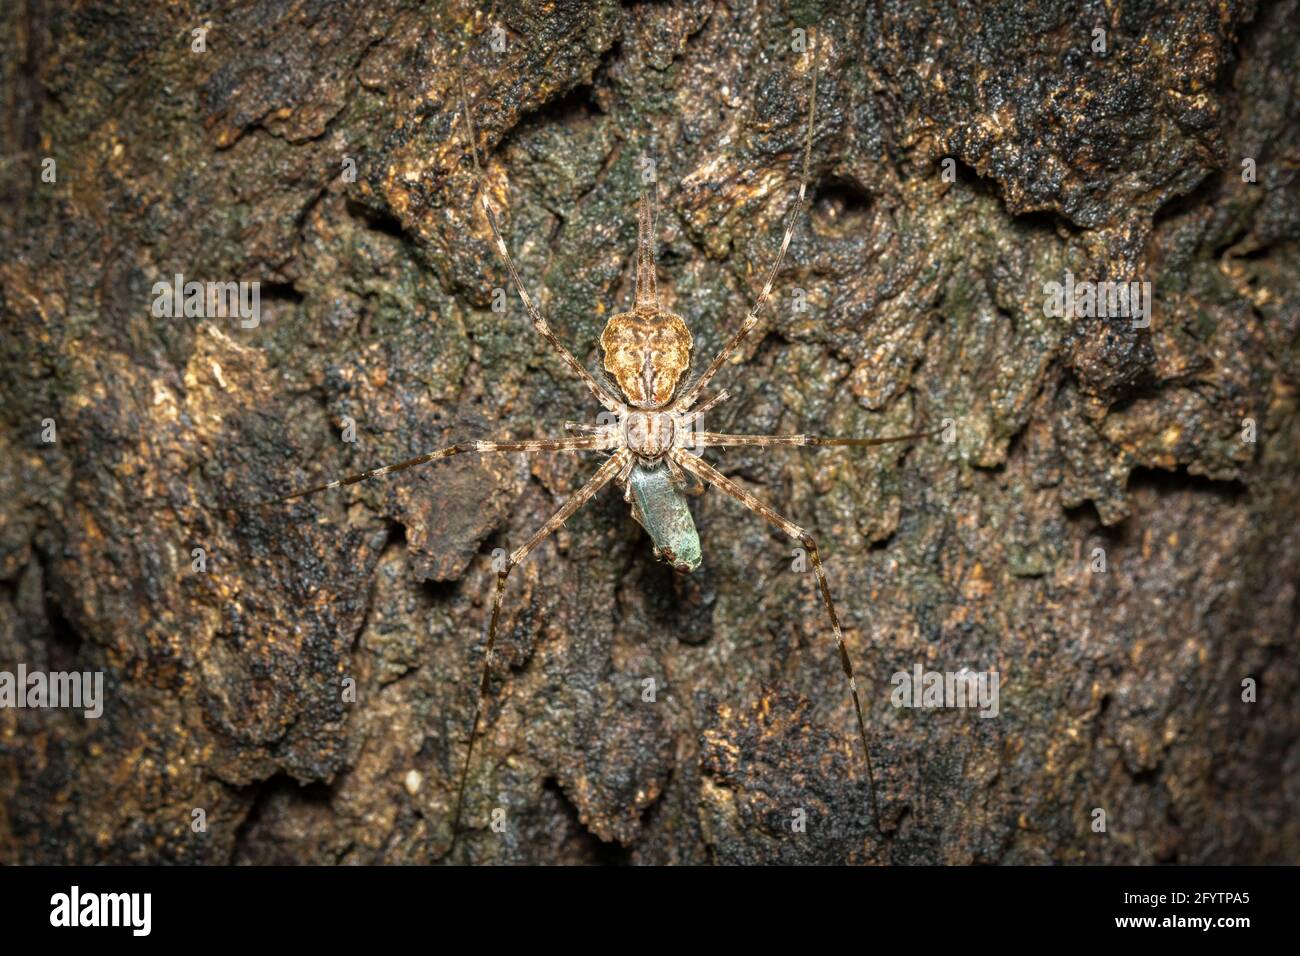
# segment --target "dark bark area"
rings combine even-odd
[[[0,669],[104,671],[107,702],[97,721],[63,709],[0,709],[0,862],[1300,862],[1300,680],[1297,676],[1300,309],[1300,3],[1032,2],[501,3],[491,14],[466,3],[179,3],[18,0],[0,11],[0,187],[5,245],[0,256]],[[473,172],[457,115],[455,62],[464,46],[490,190],[526,282],[562,340],[595,371],[601,326],[631,298],[640,156],[654,156],[661,185],[659,286],[694,334],[698,370],[738,326],[760,286],[794,198],[808,97],[806,63],[789,50],[794,29],[815,25],[822,55],[811,196],[764,320],[717,382],[733,394],[708,420],[711,431],[883,435],[953,418],[953,438],[861,449],[734,449],[707,457],[819,539],[872,728],[880,827],[873,822],[851,706],[811,574],[793,571],[792,543],[716,491],[693,501],[705,566],[686,578],[657,563],[619,494],[607,489],[514,574],[466,804],[467,832],[450,853],[452,816],[491,600],[493,550],[519,546],[598,465],[595,455],[467,456],[291,504],[259,509],[257,500],[467,439],[553,437],[599,410],[530,328],[470,198]],[[1150,281],[1152,322],[1045,316],[1043,287],[1069,270],[1081,281]],[[999,672],[1000,714],[894,707],[892,674],[924,670]],[[261,322],[153,316],[154,282],[260,281]]]

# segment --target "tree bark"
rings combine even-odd
[[[1298,704],[1300,201],[1296,74],[1300,3],[935,3],[498,3],[182,3],[27,1],[4,6],[0,406],[0,670],[103,672],[104,711],[0,707],[0,862],[415,863],[433,862],[1300,863],[1300,708]],[[818,539],[865,704],[880,812],[873,815],[851,702],[814,579],[792,541],[715,490],[691,501],[705,564],[688,577],[659,564],[619,492],[607,488],[512,575],[465,803],[465,831],[452,847],[452,820],[491,604],[494,552],[519,546],[599,464],[595,453],[463,456],[271,508],[261,500],[467,439],[557,437],[601,411],[531,327],[471,198],[474,178],[457,99],[461,52],[490,194],[527,286],[560,339],[597,375],[600,331],[632,299],[638,185],[650,157],[659,183],[659,289],[693,332],[698,371],[736,330],[758,293],[796,195],[808,104],[810,59],[791,47],[809,27],[821,60],[809,199],[762,322],[715,382],[732,396],[708,416],[710,431],[882,436],[947,425],[942,437],[871,448],[730,448],[706,457]],[[259,282],[259,319],[155,315],[156,285],[183,282]],[[1049,283],[1149,282],[1150,321],[1051,314]],[[899,706],[903,675],[965,670],[998,676],[997,716],[971,708]]]

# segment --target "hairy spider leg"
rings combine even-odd
[[[465,790],[483,705],[490,678],[490,668],[499,621],[506,582],[512,569],[518,564],[547,537],[564,525],[566,521],[617,475],[634,456],[626,449],[618,449],[592,476],[528,541],[509,555],[506,566],[498,571],[492,612],[485,644],[481,673],[464,763],[457,792],[457,799],[452,828],[452,850],[459,835]]]
[[[841,627],[815,540],[808,532],[788,520],[696,455],[680,450],[673,453],[679,465],[725,493],[805,547],[813,564],[824,606],[828,614],[839,653],[841,667],[848,684],[859,728],[862,748],[865,759],[872,814],[876,827],[880,828],[875,791],[874,776],[864,717],[853,668],[843,638]]]
[[[269,505],[312,495],[324,491],[399,472],[415,466],[465,453],[521,452],[526,454],[545,451],[565,451],[608,450],[619,445],[620,439],[616,432],[605,428],[602,433],[570,438],[509,441],[476,441],[459,443],[397,463],[350,475],[316,486],[264,501],[259,504]]]
[[[571,352],[561,343],[542,316],[523,285],[519,272],[502,236],[496,216],[484,185],[482,168],[479,160],[475,129],[465,90],[463,63],[459,72],[461,109],[465,122],[474,169],[474,193],[480,201],[491,229],[497,251],[503,261],[536,331],[544,337],[565,363],[583,382],[604,408],[616,413],[622,408],[622,404],[578,362]]]
[[[731,434],[708,432],[700,432],[692,435],[694,448],[750,446],[808,446],[831,447],[867,447],[931,437],[940,433],[943,428],[898,435],[871,438],[861,437],[827,437],[804,434],[782,435],[747,434]]]
[[[778,272],[782,264],[793,235],[797,220],[804,205],[809,178],[816,109],[817,80],[821,50],[815,47],[813,32],[810,28],[808,38],[813,56],[811,87],[806,138],[801,177],[796,202],[787,219],[784,235],[777,256],[768,270],[762,290],[741,326],[709,365],[673,405],[676,410],[685,410],[691,406],[713,377],[758,322],[758,316],[768,301]]]

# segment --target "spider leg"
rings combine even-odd
[[[260,503],[269,505],[307,496],[323,491],[395,473],[415,466],[465,453],[518,452],[605,450],[616,446],[620,439],[614,431],[605,434],[563,439],[543,439],[512,441],[480,441],[459,443],[394,464],[351,475]]]
[[[496,586],[470,734],[464,763],[457,792],[457,798],[452,830],[452,848],[459,835],[460,823],[467,780],[484,700],[490,679],[490,668],[506,583],[511,570],[517,565],[547,537],[558,529],[618,473],[633,455],[626,448],[620,449],[607,460],[578,491],[574,493],[546,523],[525,543],[509,555],[505,568],[497,572]]]
[[[586,423],[571,421],[567,421],[563,423],[566,431],[576,432],[586,434],[591,434],[598,433],[605,430],[606,426],[593,425]]]
[[[680,487],[686,485],[686,476],[683,470],[670,455],[664,459],[675,483]]]
[[[693,424],[709,411],[730,397],[729,391],[724,388],[699,405],[682,415],[678,423],[679,427],[685,427]]]
[[[583,382],[601,404],[610,411],[618,413],[623,406],[606,388],[602,386],[559,340],[539,311],[523,285],[519,272],[502,236],[497,219],[483,184],[483,174],[479,159],[475,129],[465,90],[463,64],[459,75],[461,110],[465,118],[475,177],[474,194],[478,196],[484,210],[492,232],[497,250],[503,261],[536,331],[541,334],[569,367]]]
[[[694,383],[673,406],[680,411],[689,408],[717,372],[758,322],[758,316],[769,299],[776,276],[784,260],[799,215],[804,205],[809,177],[812,145],[816,111],[817,78],[820,52],[818,47],[814,52],[807,130],[801,178],[796,202],[787,219],[784,235],[779,251],[768,271],[761,292],[740,328],[732,337]],[[809,31],[809,42],[813,44],[813,33]]]
[[[871,438],[831,438],[804,434],[786,435],[759,435],[701,432],[692,436],[694,448],[741,446],[850,446],[859,447],[874,446],[929,437],[941,433],[943,428],[900,435]]]
[[[695,472],[688,472],[678,464],[675,458],[669,454],[666,460],[680,491],[688,496],[695,497],[701,496],[707,487]]]
[[[828,614],[839,653],[842,671],[848,683],[858,724],[867,773],[872,815],[879,830],[873,771],[864,716],[853,669],[843,638],[841,627],[832,599],[827,579],[814,538],[808,532],[789,521],[696,455],[678,450],[672,454],[680,465],[733,498],[795,540],[806,548],[815,570],[823,603]]]

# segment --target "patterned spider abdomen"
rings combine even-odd
[[[630,404],[642,409],[663,408],[670,401],[680,378],[689,366],[692,343],[690,332],[679,315],[643,307],[611,317],[603,331],[600,342],[605,354],[604,367],[614,379]]]

